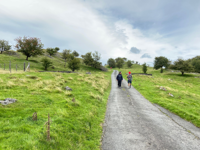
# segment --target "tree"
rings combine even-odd
[[[93,60],[92,54],[93,53],[90,52],[86,53],[86,54],[82,56],[83,60],[84,63],[89,66],[92,66],[93,64],[94,58]]]
[[[138,64],[138,61],[136,61],[136,64]]]
[[[129,60],[127,61],[127,65],[130,69],[132,65],[133,65],[131,61],[132,60]]]
[[[65,61],[65,67],[66,65],[66,61],[69,60],[70,56],[71,58],[71,50],[69,50],[65,49],[64,51],[63,49],[62,56],[62,57]]]
[[[162,74],[162,69],[164,66],[167,70],[168,66],[169,68],[170,62],[166,57],[161,56],[159,57],[155,57],[154,64],[154,69],[156,69],[156,70],[161,68],[161,72]]]
[[[92,52],[93,60],[94,60],[93,63],[93,67],[98,68],[100,68],[101,64],[102,63],[98,61],[101,59],[101,54],[96,51],[93,53]]]
[[[132,64],[134,64],[134,61],[131,61]]]
[[[45,57],[45,59],[44,57],[41,61],[44,68],[46,71],[51,65],[52,67],[52,63],[51,60]]]
[[[123,57],[124,62],[128,61],[127,60],[127,58]]]
[[[11,45],[9,45],[9,42],[4,40],[0,40],[0,48],[1,54],[5,51],[7,51],[11,49]]]
[[[110,58],[107,62],[109,66],[110,67],[115,68],[116,66],[115,60],[112,58]]]
[[[60,49],[57,47],[53,48],[48,48],[46,49],[47,53],[51,56],[56,54]]]
[[[195,71],[196,72],[200,73],[200,59],[196,59],[198,60],[193,60],[192,63],[193,66]]]
[[[119,69],[122,68],[123,64],[124,64],[124,60],[121,58],[117,60],[116,65]]]
[[[81,63],[79,58],[77,58],[72,54],[70,57],[70,59],[68,63],[68,67],[73,71],[80,69],[80,65]]]
[[[171,69],[180,70],[182,74],[183,76],[184,74],[184,72],[193,71],[194,68],[193,67],[189,62],[190,61],[186,61],[180,58],[178,60],[173,63],[174,64],[170,66]]]
[[[16,47],[18,52],[22,52],[26,57],[26,59],[27,61],[29,57],[33,56],[33,57],[38,55],[42,55],[43,53],[43,49],[42,51],[43,45],[44,44],[42,44],[40,39],[35,37],[29,37],[29,38],[24,36],[23,38],[19,37],[20,38],[15,39],[17,43],[15,46]]]
[[[200,73],[200,56],[197,56],[191,59],[188,59],[188,62],[190,62],[194,68],[194,71]]]
[[[144,67],[142,69],[145,74],[146,74],[147,70],[147,66],[145,62],[142,66]]]
[[[76,57],[80,56],[79,55],[79,53],[78,52],[74,50],[72,54]]]

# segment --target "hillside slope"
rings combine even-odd
[[[11,55],[10,56],[8,52],[4,52],[3,54],[0,54],[0,70],[4,70],[4,63],[5,65],[5,70],[9,71],[9,64],[11,61],[11,66],[13,71],[16,71],[16,64],[18,70],[23,70],[24,64],[25,62],[27,67],[28,63],[30,63],[30,69],[33,71],[39,71],[44,70],[43,65],[42,67],[41,59],[44,57],[46,57],[50,59],[53,63],[53,67],[51,67],[47,70],[50,71],[72,71],[67,67],[67,63],[65,68],[65,61],[61,58],[61,54],[59,53],[58,52],[56,56],[51,57],[47,54],[42,55],[40,56],[34,57],[30,57],[28,61],[26,60],[26,56],[22,55],[23,54],[16,52],[12,52],[15,53]],[[83,64],[81,64],[81,68],[80,68],[79,72],[82,71],[97,71],[99,70],[85,65]]]

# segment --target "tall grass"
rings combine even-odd
[[[102,128],[101,124],[103,123],[106,109],[106,105],[110,90],[110,76],[112,72],[103,73],[96,70],[91,70],[92,74],[90,75],[85,74],[86,70],[82,70],[77,74],[48,73],[30,72],[16,72],[11,74],[9,73],[0,73],[0,99],[2,100],[6,98],[13,98],[17,99],[17,102],[9,105],[4,106],[0,104],[0,149],[32,149],[36,150],[47,149],[85,149],[89,150],[100,149],[100,141],[102,132]],[[51,138],[50,142],[46,140],[46,129],[44,125],[47,120],[48,113],[50,114],[51,120],[51,130],[50,132]],[[38,121],[32,121],[32,116],[35,111],[38,115]],[[72,91],[65,91],[66,86],[72,87]]]

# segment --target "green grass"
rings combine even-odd
[[[175,73],[168,71],[164,71],[164,73],[160,73],[160,70],[153,70],[153,68],[149,67],[147,73],[152,74],[154,75],[152,76],[138,75],[133,75],[133,86],[147,99],[151,102],[159,105],[178,115],[184,119],[192,123],[198,127],[200,127],[200,94],[199,90],[200,80],[200,75],[198,74],[190,74],[186,73],[183,77],[180,73]],[[135,65],[131,68],[125,68],[121,69],[123,76],[126,77],[126,72],[127,74],[130,70],[132,73],[142,73],[142,66],[138,65]],[[165,91],[160,89],[161,86],[165,87],[167,91]],[[169,93],[173,94],[173,97],[169,95]]]
[[[14,71],[10,74],[8,71],[4,71],[0,67],[0,100],[7,98],[13,98],[18,99],[16,103],[11,104],[4,106],[0,104],[0,149],[7,150],[18,150],[23,149],[31,150],[54,149],[73,150],[77,149],[86,150],[92,149],[90,150],[100,149],[102,130],[102,124],[104,121],[107,101],[111,88],[110,84],[111,80],[110,76],[112,72],[104,72],[82,65],[78,73],[56,73],[49,72],[41,73],[36,71],[43,69],[39,60],[41,58],[30,58],[32,68],[32,72]],[[20,58],[4,55],[0,55],[0,63],[7,61],[16,62],[14,63],[24,62],[25,57],[20,55]],[[49,113],[52,120],[50,129],[51,128],[50,132],[51,140],[47,141],[46,127],[44,125],[47,121]],[[58,61],[55,57],[54,65],[59,70],[69,70],[61,66],[59,68],[59,63],[63,62],[63,60]],[[33,122],[32,116],[35,111],[38,115],[38,120]],[[74,90],[70,92],[65,90],[66,85],[70,87]],[[93,73],[90,75],[84,74],[88,70]],[[75,102],[71,100],[75,97]]]
[[[4,70],[4,63],[5,65],[5,70],[8,71],[9,71],[9,64],[11,61],[11,72],[16,72],[16,63],[18,67],[17,70],[18,71],[22,71],[24,66],[24,62],[25,63],[27,67],[28,63],[30,63],[30,70],[33,71],[39,71],[44,70],[44,68],[41,61],[44,56],[43,55],[35,57],[30,57],[28,61],[26,60],[26,56],[25,56],[18,52],[17,53],[16,51],[17,55],[11,56],[4,54],[0,54],[0,71]],[[48,68],[48,71],[71,71],[67,66],[62,58],[57,56],[52,56],[52,58],[46,57],[48,58],[52,61],[54,68],[54,69],[51,67]],[[98,70],[91,67],[86,66],[82,64],[80,69],[79,72],[84,71],[84,72],[89,71],[98,71]],[[61,57],[61,54],[60,55]]]

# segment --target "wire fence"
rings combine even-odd
[[[9,72],[16,71],[30,71],[30,63],[29,62],[27,63],[23,62],[25,63],[19,63],[15,64],[15,63],[10,62],[8,63],[0,63],[0,70],[11,71]]]

